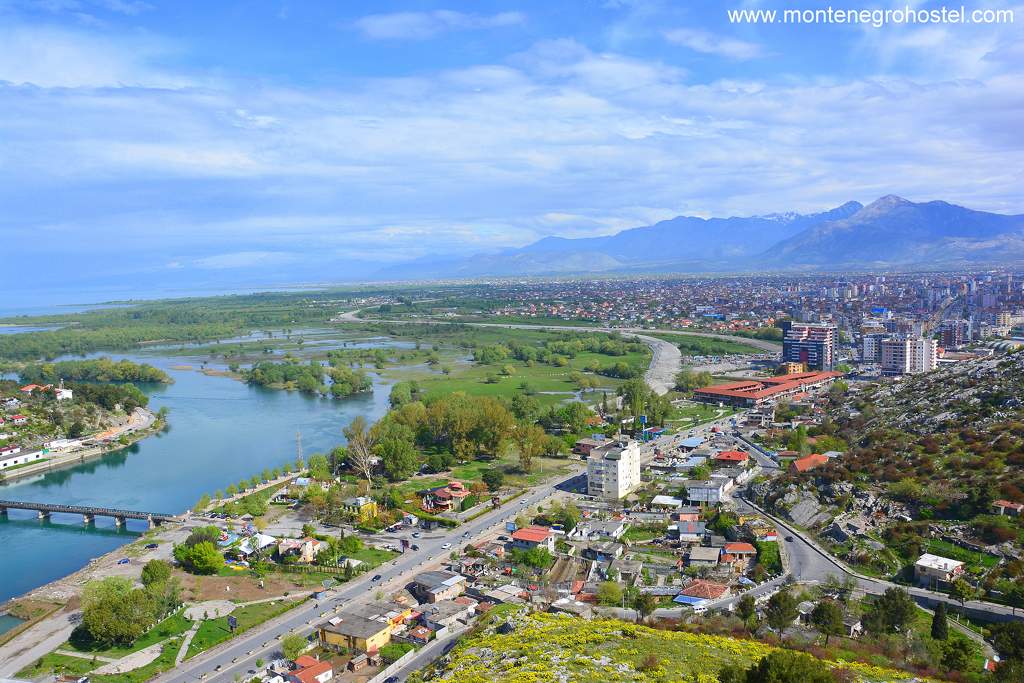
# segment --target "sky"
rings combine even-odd
[[[574,237],[607,234],[679,215],[718,216],[810,211],[894,193],[916,201],[941,199],[988,211],[1024,214],[1024,6],[1000,0],[966,8],[1015,10],[1013,24],[809,25],[731,24],[726,10],[783,7],[766,2],[622,0],[425,2],[281,0],[0,0],[0,260],[14,287],[74,294],[92,288],[213,287],[250,283],[342,281],[401,272],[401,262],[425,256],[468,254],[524,245],[547,235]],[[908,4],[880,2],[842,6],[883,10]],[[915,8],[938,9],[941,3],[911,1]]]

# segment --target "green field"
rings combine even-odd
[[[81,676],[86,674],[101,664],[94,664],[91,660],[67,655],[58,654],[51,652],[42,657],[32,665],[23,669],[17,673],[17,677],[24,680],[37,679],[50,674],[61,674]]]
[[[203,621],[190,644],[185,659],[191,658],[198,654],[247,630],[295,607],[300,602],[295,600],[284,600],[282,601],[268,602],[240,607],[231,613],[238,621],[238,627],[235,634],[231,634],[226,616]]]
[[[173,636],[183,633],[191,627],[192,623],[180,612],[163,620],[129,646],[123,647],[104,647],[88,642],[72,639],[59,648],[62,649],[113,658],[118,658],[149,646]]]
[[[674,343],[684,356],[719,356],[731,354],[758,354],[765,353],[763,350],[744,342],[739,338],[735,341],[704,337],[693,335],[652,332],[648,335]]]
[[[999,561],[997,557],[981,552],[975,552],[940,539],[927,539],[925,550],[930,553],[956,560],[961,561],[970,566],[980,566],[988,569],[997,565]]]

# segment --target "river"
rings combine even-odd
[[[166,370],[176,381],[170,385],[141,386],[151,398],[149,409],[169,408],[169,430],[82,464],[0,486],[0,498],[38,502],[84,504],[152,512],[179,513],[191,507],[202,496],[296,458],[296,433],[300,431],[304,453],[325,452],[344,441],[340,431],[357,415],[363,415],[372,423],[387,411],[389,387],[375,378],[375,392],[369,395],[333,400],[250,386],[232,379],[205,375],[195,370],[175,370],[172,366],[199,365],[200,359],[144,354],[96,354],[148,363]],[[0,603],[79,569],[93,559],[135,539],[143,525],[130,521],[126,530],[115,530],[113,520],[98,517],[95,527],[84,527],[80,517],[55,514],[50,522],[39,522],[32,513],[10,511],[6,520],[0,519]]]

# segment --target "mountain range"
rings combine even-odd
[[[896,267],[908,269],[1024,263],[1024,215],[1005,215],[973,210],[941,201],[915,203],[890,194],[865,206],[854,200],[824,212],[809,214],[792,213],[710,219],[682,216],[651,225],[624,230],[609,236],[579,238],[547,237],[521,248],[457,258],[427,257],[386,269],[377,275],[391,279],[468,278],[495,276],[532,276],[653,272],[703,272],[726,271],[876,269]]]

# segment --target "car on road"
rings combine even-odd
[[[793,542],[794,538],[790,535],[791,536],[786,536],[785,539],[788,542]]]
[[[123,558],[117,561],[118,566],[119,565],[126,565],[130,563],[130,559],[128,558]]]
[[[150,550],[158,548],[158,544],[156,543],[150,543],[145,546],[145,549],[149,549]]]
[[[420,538],[420,534],[419,532],[415,532],[411,534],[413,538]]]
[[[385,679],[384,683],[399,683],[399,678],[396,676],[389,676],[389,677]]]
[[[416,544],[412,544],[411,546],[411,550],[413,551],[417,551],[419,550],[419,546]]]
[[[452,546],[452,544],[450,543],[446,543],[441,546],[443,548],[441,549],[447,550],[451,548]]]
[[[372,576],[371,582],[376,582],[380,580],[381,580],[382,576],[379,574]]]

